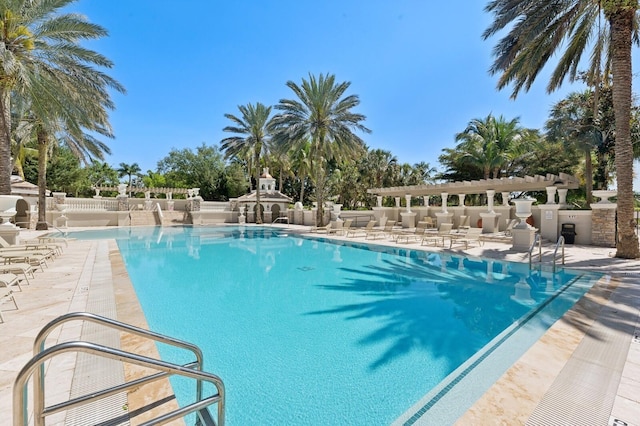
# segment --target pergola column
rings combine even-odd
[[[547,200],[546,204],[556,204],[555,197],[557,189],[558,188],[554,186],[550,186],[545,188],[547,193]]]
[[[558,191],[558,204],[563,207],[565,207],[567,203],[566,200],[568,189],[566,188],[559,188]]]
[[[490,213],[494,213],[494,202],[495,190],[486,190],[488,206],[488,210]]]
[[[465,205],[464,203],[466,194],[458,194],[459,200],[459,206],[463,206]]]
[[[442,203],[441,210],[443,213],[447,213],[447,205],[448,193],[444,192],[442,194],[441,192]]]
[[[382,205],[383,197],[379,195],[377,196],[376,197],[377,203],[377,207],[382,207]]]
[[[412,212],[410,207],[411,203],[411,197],[410,193],[405,195],[406,205],[406,211],[400,213],[402,221],[402,226],[405,228],[411,228],[415,227],[415,218],[418,214],[416,212]]]
[[[423,198],[424,205],[425,207],[429,207],[429,200],[430,196],[426,195],[424,195]]]

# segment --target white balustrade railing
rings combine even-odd
[[[201,211],[228,211],[230,206],[229,202],[221,202],[207,201],[203,201],[200,203],[200,207]]]
[[[118,211],[118,201],[110,199],[100,199],[78,198],[65,198],[64,205],[64,212],[75,211]],[[46,207],[48,211],[61,210],[56,206],[54,198],[46,198]]]

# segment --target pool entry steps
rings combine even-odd
[[[28,382],[32,376],[34,426],[44,426],[46,417],[84,407],[90,407],[91,423],[129,424],[129,419],[134,413],[129,411],[126,399],[127,391],[173,376],[178,376],[193,381],[195,400],[189,404],[175,409],[166,409],[159,413],[154,410],[154,418],[145,422],[145,425],[163,424],[186,416],[193,413],[198,416],[198,424],[205,426],[225,426],[225,397],[224,384],[218,376],[203,371],[203,353],[196,345],[108,318],[86,312],[76,312],[67,314],[52,320],[38,334],[34,343],[34,356],[19,372],[13,386],[13,426],[25,426],[29,423],[28,406]],[[65,353],[78,353],[78,363],[82,354],[89,354],[94,369],[104,359],[135,366],[142,367],[145,375],[129,381],[122,380],[118,383],[87,385],[83,394],[49,406],[45,406],[45,362]],[[97,327],[128,334],[190,352],[196,359],[185,364],[174,363],[122,350],[116,347],[81,340],[61,343],[45,349],[46,337],[59,326],[70,321],[81,321]],[[106,400],[115,397],[125,398],[112,413],[105,413],[104,405],[114,405]],[[158,404],[153,400],[148,407],[142,407],[136,412],[144,412]],[[218,411],[212,414],[210,408],[214,404]],[[203,396],[204,391],[211,392],[210,396]],[[51,392],[55,393],[56,389],[52,386]]]

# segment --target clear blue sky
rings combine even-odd
[[[333,73],[339,81],[352,82],[347,94],[358,94],[361,102],[356,111],[368,117],[365,123],[373,132],[362,136],[369,147],[389,150],[402,162],[414,163],[425,161],[440,169],[437,159],[443,148],[455,146],[454,135],[463,130],[471,119],[484,117],[490,113],[511,118],[519,117],[523,126],[534,128],[543,127],[551,105],[579,86],[564,85],[563,89],[550,95],[545,92],[550,70],[545,70],[528,93],[522,93],[515,102],[510,99],[510,90],[496,91],[497,77],[487,73],[492,61],[491,52],[498,39],[483,40],[481,34],[491,21],[491,16],[482,10],[488,1],[360,0],[267,0],[187,0],[180,2],[165,0],[122,0],[100,1],[80,0],[70,8],[87,16],[89,20],[107,28],[110,37],[88,44],[114,61],[115,67],[108,72],[125,86],[128,94],[114,96],[117,108],[110,117],[117,139],[107,141],[113,152],[106,160],[111,165],[137,162],[144,171],[155,170],[157,163],[173,148],[194,148],[202,143],[215,144],[228,135],[221,130],[230,123],[223,115],[227,113],[238,114],[238,105],[259,102],[274,106],[281,98],[295,98],[285,84],[289,79],[299,84],[308,74]]]

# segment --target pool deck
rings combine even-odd
[[[629,261],[613,258],[616,249],[586,246],[568,245],[566,249],[566,267],[601,272],[607,275],[514,364],[502,376],[458,421],[459,425],[478,424],[614,424],[614,419],[625,422],[621,424],[640,426],[640,260]],[[12,386],[18,372],[31,357],[33,341],[37,333],[47,322],[69,312],[86,311],[112,317],[146,328],[146,324],[114,240],[70,241],[63,254],[23,287],[23,292],[14,292],[19,309],[14,311],[7,302],[2,305],[5,321],[0,326],[0,424],[11,424]],[[53,360],[47,368],[49,389],[48,404],[65,400],[78,388],[77,377],[89,373],[81,371],[86,367],[79,356],[66,354]],[[492,242],[465,250],[396,243],[387,239],[365,240],[371,244],[449,252],[519,262],[528,261],[525,253],[513,251],[508,243]],[[87,332],[78,323],[68,323],[56,330],[47,341],[47,346],[75,339]],[[170,390],[160,387],[157,394],[137,396],[142,400],[141,405],[163,398],[170,398]],[[75,422],[61,414],[48,419],[48,424],[69,424]],[[321,234],[308,234],[324,238],[352,241],[365,241],[364,237],[352,238]],[[307,233],[309,227],[280,226],[291,232]],[[29,239],[42,233],[34,231],[22,231],[21,238]],[[543,261],[549,262],[553,247],[545,247]],[[74,414],[79,418],[97,415],[91,412]],[[141,344],[123,339],[123,347]],[[124,411],[126,402],[114,404]],[[154,351],[153,345],[142,350]]]

